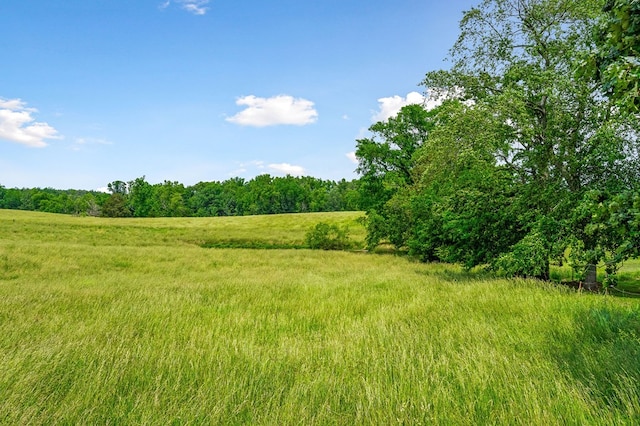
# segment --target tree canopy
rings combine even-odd
[[[372,178],[387,185],[362,186],[363,191],[391,187],[390,196],[376,198],[383,204],[370,204],[368,226],[372,245],[385,239],[423,258],[463,263],[467,268],[482,265],[507,274],[548,278],[550,261],[564,262],[569,248],[573,248],[570,260],[580,270],[604,260],[615,263],[609,233],[592,233],[593,226],[607,226],[590,201],[596,195],[604,203],[638,190],[640,181],[638,122],[612,103],[616,100],[603,95],[603,86],[597,80],[581,77],[577,72],[584,57],[595,49],[593,30],[603,17],[602,4],[596,0],[485,0],[462,15],[459,38],[450,51],[451,69],[428,72],[422,83],[429,95],[448,99],[443,105],[421,115],[417,111],[421,106],[411,107],[422,119],[419,131],[408,132],[409,139],[395,150],[385,150],[385,145],[395,142],[395,133],[381,132],[404,120],[405,109],[395,118],[370,128],[381,139],[371,150],[372,143],[359,141],[357,154],[364,182]],[[637,252],[637,236],[629,222],[621,221],[616,232],[625,234],[627,243]],[[410,159],[411,169],[398,173],[397,158]],[[617,201],[615,205],[632,210],[632,201]],[[393,235],[400,223],[402,238]]]
[[[611,97],[623,108],[635,114],[640,113],[640,0],[607,0],[603,9],[606,14],[601,20],[596,36],[598,47],[594,56],[597,75],[603,84],[604,91]]]
[[[265,174],[249,180],[237,177],[222,181],[200,182],[192,186],[173,181],[151,184],[143,176],[128,182],[116,180],[108,184],[108,193],[93,191],[59,190],[48,188],[17,188],[7,189],[0,185],[0,208],[43,211],[55,213],[98,215],[113,217],[166,217],[189,216],[226,216],[331,211],[360,210],[359,181],[338,181],[324,180],[311,177],[275,177]]]

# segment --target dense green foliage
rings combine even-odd
[[[581,264],[590,259],[600,259],[604,261],[607,274],[606,278],[607,284],[616,284],[616,273],[621,264],[628,259],[640,257],[640,194],[629,191],[622,191],[614,195],[609,193],[598,191],[593,191],[586,194],[583,200],[574,211],[573,223],[577,225],[575,231],[580,237],[577,242],[573,244],[570,259],[573,263]],[[585,248],[585,241],[589,242]]]
[[[305,238],[308,248],[328,250],[344,250],[350,248],[352,245],[349,239],[349,232],[348,228],[340,226],[336,224],[332,224],[325,222],[319,222],[308,231]]]
[[[70,190],[58,190],[50,188],[46,188],[42,189],[38,188],[28,189],[6,188],[0,185],[0,209],[14,209],[55,213],[76,214],[99,215],[103,204],[108,199],[109,195],[96,191]]]
[[[584,57],[595,48],[592,33],[603,14],[600,0],[485,0],[462,16],[460,37],[451,50],[452,70],[428,72],[423,84],[432,95],[446,99],[440,107],[418,114],[417,106],[405,107],[396,118],[370,128],[381,140],[359,140],[357,154],[364,183],[374,175],[378,186],[361,186],[383,204],[367,204],[370,247],[386,239],[398,247],[405,247],[418,257],[460,263],[469,268],[482,264],[506,274],[550,279],[550,261],[566,262],[565,254],[572,253],[571,261],[578,271],[589,271],[590,265],[606,263],[608,272],[614,273],[620,262],[639,253],[638,216],[634,201],[640,192],[640,123],[603,95],[601,83],[578,75]],[[416,117],[402,145],[398,144],[395,129],[407,116]],[[620,210],[606,217],[598,214],[599,202],[610,202]],[[398,158],[411,167],[399,179]],[[383,197],[376,196],[380,188],[388,190]],[[591,203],[595,193],[602,201]],[[388,144],[396,144],[392,150],[384,149]]]
[[[596,36],[598,45],[597,53],[592,56],[593,64],[598,78],[602,81],[605,92],[615,100],[623,108],[635,114],[640,113],[640,0],[607,0],[604,9],[606,15],[602,20]]]
[[[0,210],[0,424],[292,424],[463,424],[553,425],[558,424],[635,425],[640,422],[640,319],[637,300],[589,295],[530,281],[495,279],[469,274],[452,265],[412,263],[407,257],[315,250],[203,249],[201,241],[230,238],[298,244],[314,222],[351,226],[353,240],[363,240],[355,212],[202,218],[150,218],[125,220]]]
[[[185,186],[177,182],[166,181],[160,184],[150,184],[142,177],[129,182],[117,181],[108,184],[109,194],[92,191],[56,190],[51,188],[39,189],[8,189],[0,186],[0,208],[72,214],[100,215],[110,217],[179,217],[202,216],[231,216],[288,213],[334,211],[355,211],[360,209],[358,181],[331,181],[308,177],[273,177],[269,175],[261,175],[247,181],[241,178],[234,178],[221,182],[201,182],[192,186]]]

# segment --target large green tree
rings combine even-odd
[[[357,140],[356,157],[359,163],[357,170],[362,176],[360,182],[361,204],[367,212],[368,246],[373,247],[384,239],[388,239],[397,246],[404,245],[411,222],[407,214],[407,204],[412,187],[415,182],[416,153],[425,142],[433,125],[432,120],[434,113],[426,110],[422,105],[414,104],[403,107],[396,116],[374,124],[368,129],[371,133],[370,137]]]
[[[127,184],[128,194],[128,204],[134,217],[146,217],[157,216],[157,209],[153,186],[146,181],[144,176],[143,176],[131,181]]]
[[[608,99],[598,96],[597,84],[587,79],[577,78],[575,72],[584,53],[592,49],[591,31],[600,15],[602,3],[596,0],[484,0],[479,6],[465,13],[461,23],[461,35],[452,50],[453,68],[451,72],[429,73],[423,83],[428,87],[436,87],[468,97],[480,108],[485,108],[509,128],[499,134],[494,153],[498,166],[510,171],[515,191],[512,212],[517,218],[521,239],[510,247],[502,247],[503,255],[495,258],[493,264],[513,273],[549,278],[549,259],[562,253],[566,244],[586,234],[576,233],[571,220],[571,213],[590,190],[619,191],[633,186],[639,181],[637,155],[629,155],[637,152],[636,124],[617,112]],[[592,249],[592,257],[583,259],[586,264],[596,264],[600,259]],[[581,243],[586,246],[595,244],[588,238],[582,238]]]
[[[601,5],[599,1],[579,0],[485,0],[478,6],[465,13],[461,23],[461,33],[452,50],[453,71],[428,73],[424,85],[463,95],[472,100],[478,108],[485,108],[510,127],[510,131],[503,132],[494,152],[495,158],[511,172],[514,183],[518,183],[517,196],[514,200],[522,239],[510,247],[501,247],[505,254],[517,251],[519,256],[505,256],[496,264],[511,272],[549,278],[548,262],[566,234],[566,214],[579,199],[587,188],[609,185],[618,178],[610,172],[624,168],[623,147],[626,141],[616,136],[618,124],[611,119],[611,109],[607,100],[594,96],[595,85],[587,80],[576,79],[573,72],[582,53],[590,48],[589,30],[595,24]],[[518,257],[537,259],[534,263],[522,263]]]
[[[409,206],[412,226],[408,241],[411,252],[425,259],[436,259],[452,262],[459,262],[469,267],[489,262],[522,236],[522,230],[518,225],[518,218],[514,213],[514,193],[511,170],[494,156],[495,152],[501,149],[505,134],[512,130],[485,106],[452,101],[437,109],[436,124],[425,144],[418,150],[416,173],[419,179],[414,187],[413,196]]]
[[[359,163],[357,170],[362,176],[360,183],[365,197],[363,201],[367,209],[380,209],[383,204],[391,198],[394,192],[398,189],[414,183],[413,170],[415,163],[414,154],[424,142],[432,125],[429,120],[430,113],[421,105],[413,104],[404,107],[394,116],[386,120],[375,123],[369,129],[371,136],[357,140],[357,148],[355,153]]]
[[[429,72],[423,82],[428,91],[452,100],[434,111],[427,137],[410,154],[413,168],[406,188],[384,201],[385,205],[399,206],[409,223],[406,242],[414,252],[426,259],[434,257],[471,266],[488,264],[507,273],[549,279],[549,260],[561,257],[567,245],[580,243],[589,255],[580,260],[585,264],[594,264],[602,259],[601,252],[594,249],[603,242],[585,232],[585,222],[577,223],[574,211],[593,190],[614,194],[635,188],[639,182],[637,122],[620,113],[608,98],[599,96],[598,82],[576,77],[575,71],[585,54],[593,49],[592,31],[602,14],[602,2],[597,0],[482,0],[479,5],[464,13],[460,26],[460,36],[451,51],[451,70]]]

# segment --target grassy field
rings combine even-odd
[[[364,234],[355,213],[344,213],[224,218],[160,219],[100,219],[0,210],[0,424],[379,424],[640,425],[640,300],[579,293],[560,287],[522,280],[496,280],[464,272],[451,265],[413,263],[404,257],[364,253],[274,249],[204,248],[224,244],[236,247],[255,240],[267,247],[300,246],[309,227],[322,220],[350,226],[353,239],[360,242]]]

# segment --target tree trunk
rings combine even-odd
[[[547,261],[545,265],[544,264],[544,268],[543,272],[538,275],[535,275],[534,278],[544,281],[549,281],[550,279],[550,262]]]
[[[595,264],[588,264],[586,267],[585,274],[584,289],[591,291],[596,289],[598,285],[597,280],[597,270]]]

